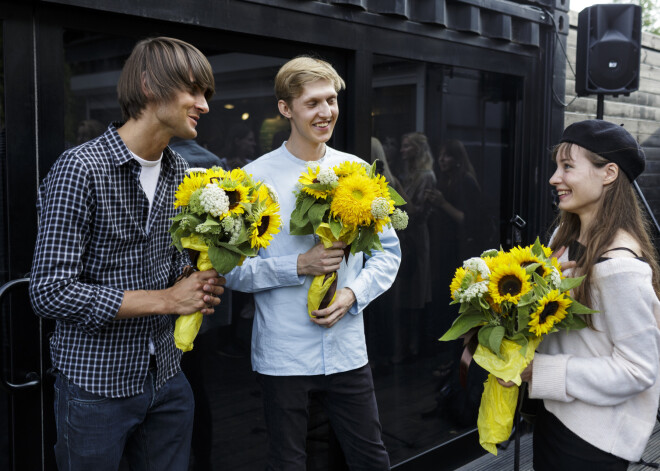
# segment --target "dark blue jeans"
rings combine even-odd
[[[300,376],[279,376],[257,375],[263,389],[265,418],[268,434],[268,471],[305,471],[306,459],[306,442],[309,392],[317,392],[351,470],[376,470],[381,471],[390,469],[389,457],[381,437],[382,431],[379,419],[371,371],[367,365],[359,369],[330,375]]]
[[[144,393],[126,398],[109,398],[90,393],[80,388],[58,372],[55,384],[55,411],[57,434],[55,449],[56,460],[60,471],[118,471],[123,453],[125,453],[132,470],[149,471],[187,471],[189,461],[194,405],[191,388],[184,374],[180,372],[169,380],[157,391],[154,387],[154,373],[151,369],[146,377]]]

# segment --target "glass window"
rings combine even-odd
[[[408,229],[399,232],[403,253],[401,267],[393,287],[370,306],[366,317],[369,354],[373,369],[384,437],[394,465],[475,427],[485,373],[477,367],[470,367],[465,388],[459,382],[459,362],[462,351],[461,341],[446,343],[437,341],[457,316],[457,306],[450,306],[449,286],[454,273],[464,259],[478,255],[487,248],[499,247],[502,172],[511,158],[511,141],[514,109],[511,88],[512,78],[473,70],[407,61],[382,56],[375,58],[373,71],[372,160],[378,159],[388,179],[405,198],[410,219]]]

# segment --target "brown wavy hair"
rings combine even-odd
[[[594,266],[613,241],[618,230],[623,229],[636,239],[641,248],[641,253],[636,255],[643,257],[652,269],[652,281],[656,296],[660,297],[660,282],[656,249],[651,241],[649,221],[642,210],[633,186],[621,171],[616,180],[606,187],[592,224],[584,235],[584,240],[587,241],[585,249],[576,261],[575,276],[587,275],[581,285],[573,290],[574,299],[592,308],[592,293],[590,276]],[[565,211],[560,211],[556,222],[558,227],[550,245],[553,251],[569,245],[578,239],[581,228],[579,216]],[[558,157],[572,159],[572,150],[575,144],[561,143],[553,149],[552,160],[557,163]],[[584,149],[588,160],[598,169],[611,162],[596,154]],[[592,326],[591,316],[586,316],[587,325]]]

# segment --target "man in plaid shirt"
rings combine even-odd
[[[183,159],[167,147],[171,138],[195,139],[197,120],[209,110],[207,102],[214,92],[214,76],[207,60],[194,46],[175,39],[162,37],[139,41],[125,64],[118,82],[118,97],[125,123],[112,123],[102,136],[62,153],[39,188],[39,230],[31,274],[30,297],[36,314],[58,321],[50,342],[52,363],[56,371],[55,406],[57,432],[56,457],[60,470],[117,470],[123,453],[129,458],[131,469],[158,470],[188,470],[194,404],[191,388],[180,369],[181,351],[174,346],[171,314],[187,315],[197,311],[211,315],[223,291],[224,279],[214,270],[198,272],[176,281],[190,260],[172,246],[168,230],[174,212],[174,194],[188,167]]]

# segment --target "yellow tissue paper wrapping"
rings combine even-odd
[[[540,336],[530,339],[524,357],[522,354],[520,345],[507,339],[503,339],[500,350],[501,358],[496,355],[486,347],[478,344],[473,358],[478,364],[489,372],[488,378],[484,385],[477,421],[480,443],[482,447],[492,454],[497,455],[496,445],[508,439],[511,434],[518,397],[518,388],[522,382],[520,374],[532,360],[536,349],[541,340]],[[497,378],[514,382],[517,386],[507,388],[498,383]]]
[[[336,290],[337,272],[325,275],[318,275],[314,277],[310,286],[307,299],[308,304],[308,313],[310,317],[314,317],[311,313],[320,308],[324,308],[330,305],[334,302],[335,297],[334,293],[328,303],[321,307],[321,304],[328,291],[332,288]],[[330,248],[335,241],[342,241],[349,245],[351,244],[357,235],[357,231],[352,229],[343,227],[337,239],[334,235],[328,223],[321,223],[317,229],[316,233],[323,244],[325,248]]]
[[[198,311],[189,315],[180,315],[176,321],[174,333],[175,346],[184,352],[192,350],[193,346],[193,342],[199,331],[203,320],[203,314]],[[198,270],[203,271],[213,268],[208,255],[208,246],[202,242],[200,238],[193,236],[180,238],[183,247],[188,249],[195,250],[199,252],[196,265]]]

